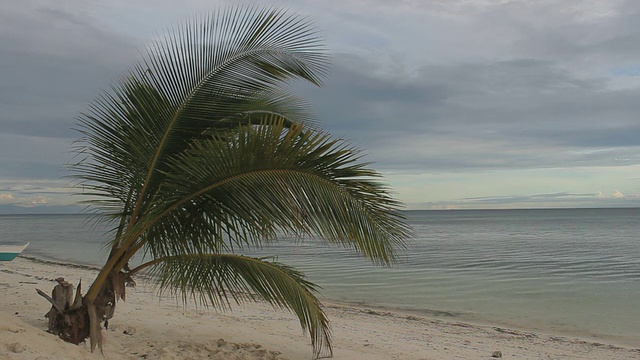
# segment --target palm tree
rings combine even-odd
[[[92,351],[102,343],[100,326],[113,316],[117,299],[125,299],[125,286],[141,269],[155,276],[160,291],[169,290],[186,301],[193,300],[222,309],[249,300],[261,300],[296,313],[304,330],[310,332],[315,358],[332,354],[329,322],[316,295],[317,287],[300,272],[276,261],[240,255],[243,250],[258,247],[285,234],[318,238],[356,251],[376,263],[390,264],[409,232],[398,204],[390,195],[387,187],[376,179],[381,176],[361,161],[359,151],[315,128],[305,103],[288,92],[285,85],[298,78],[319,85],[329,63],[318,35],[306,19],[276,8],[233,7],[184,23],[153,43],[140,61],[122,80],[98,97],[80,118],[79,127],[82,136],[75,145],[81,160],[71,166],[89,205],[114,225],[108,259],[84,296],[78,286],[75,302],[59,308],[51,327],[65,339],[77,343],[90,336]],[[136,254],[142,264],[132,269],[129,262]]]

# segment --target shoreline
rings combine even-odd
[[[605,345],[614,347],[638,349],[640,352],[640,340],[632,337],[596,334],[592,334],[585,331],[581,332],[577,331],[557,331],[541,328],[536,328],[535,326],[525,327],[506,322],[471,319],[460,314],[446,311],[433,310],[411,309],[389,307],[372,304],[353,303],[328,300],[330,301],[323,301],[324,308],[342,309],[353,312],[361,313],[375,316],[404,318],[410,320],[415,320],[426,319],[434,321],[440,321],[452,324],[462,324],[465,326],[469,326],[481,328],[490,328],[500,332],[510,332],[524,334],[531,334],[551,337],[568,341],[577,341],[599,345]]]
[[[629,342],[629,337],[598,334],[592,334],[586,331],[563,331],[541,328],[533,326],[529,328],[506,322],[492,321],[485,319],[473,319],[463,313],[441,310],[403,308],[358,302],[340,301],[324,298],[321,293],[320,299],[325,309],[342,310],[353,313],[359,313],[377,316],[404,318],[414,320],[423,318],[433,320],[438,320],[455,324],[460,323],[473,326],[497,329],[496,331],[510,331],[520,333],[539,334],[562,339],[581,341],[600,345],[605,344],[625,348],[640,348],[640,339],[634,343]],[[99,266],[73,263],[55,259],[41,258],[30,255],[20,255],[20,257],[29,261],[46,265],[57,266],[97,271],[101,270]],[[143,283],[148,283],[149,279],[144,272],[136,276]]]
[[[186,309],[174,298],[156,295],[148,282],[140,279],[138,287],[128,289],[127,301],[119,303],[109,329],[105,331],[105,359],[172,359],[195,358],[239,359],[246,358],[265,359],[310,359],[312,353],[308,338],[303,335],[295,316],[272,308],[264,304],[246,303],[227,312],[218,312],[191,304]],[[491,358],[494,351],[501,351],[503,357],[529,359],[568,358],[594,359],[640,359],[640,349],[562,336],[556,336],[493,325],[474,324],[370,307],[360,307],[326,301],[324,306],[332,323],[335,359],[462,359]],[[85,285],[94,278],[97,271],[95,267],[19,257],[13,261],[0,264],[0,288],[3,292],[0,302],[1,313],[0,322],[0,359],[37,359],[39,343],[54,342],[44,348],[49,349],[53,346],[68,358],[103,358],[101,355],[88,353],[88,345],[75,346],[68,344],[45,332],[46,320],[43,316],[50,306],[46,301],[36,294],[34,287],[49,293],[54,285],[53,279],[60,276],[75,284],[82,278]],[[73,351],[74,357],[68,355],[68,351]],[[23,329],[15,333],[10,330]]]

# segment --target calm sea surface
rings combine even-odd
[[[279,261],[295,266],[305,272],[309,278],[323,287],[322,295],[330,301],[379,307],[433,315],[454,320],[504,325],[529,330],[583,337],[640,347],[640,209],[559,209],[549,210],[412,211],[406,212],[416,235],[401,255],[399,263],[391,268],[377,267],[348,251],[311,239],[285,239],[252,255],[277,255]],[[102,230],[88,223],[83,215],[30,215],[26,216],[0,216],[0,243],[32,242],[24,255],[83,264],[102,265],[107,252],[102,248],[107,238]]]

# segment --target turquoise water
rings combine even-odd
[[[406,212],[416,235],[396,265],[390,268],[378,267],[352,253],[313,239],[284,239],[269,247],[252,253],[256,255],[278,255],[278,260],[298,267],[323,288],[322,295],[330,301],[386,308],[426,314],[455,320],[494,324],[550,333],[584,337],[600,341],[640,346],[640,226],[640,209],[560,209],[552,210],[414,211]],[[106,239],[102,230],[91,226],[83,215],[35,215],[31,216],[0,216],[0,232],[3,242],[16,243],[32,241],[24,255],[100,266],[107,253],[101,249]]]

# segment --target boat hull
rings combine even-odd
[[[0,261],[11,261],[17,257],[29,244],[28,242],[27,244],[18,246],[4,245],[0,245]]]
[[[12,253],[4,252],[0,252],[0,261],[10,261],[14,259],[20,254],[18,253]]]

